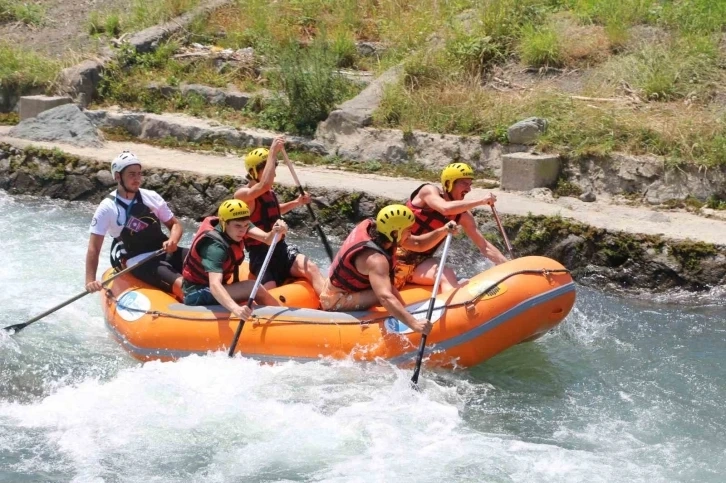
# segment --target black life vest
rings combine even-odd
[[[227,251],[228,256],[223,265],[223,278],[225,285],[229,280],[231,276],[235,282],[239,280],[238,275],[238,269],[244,259],[244,242],[234,242],[226,235],[221,233],[215,229],[219,222],[219,217],[206,217],[195,234],[193,241],[183,265],[182,275],[185,281],[198,285],[209,285],[209,276],[203,266],[201,257],[198,250],[200,242],[204,239],[211,239],[223,246]]]
[[[365,249],[372,249],[384,255],[389,263],[391,280],[393,279],[395,262],[395,246],[388,251],[376,244],[370,235],[369,230],[373,220],[367,219],[357,225],[345,240],[333,261],[330,270],[330,280],[333,285],[349,292],[359,292],[371,288],[369,277],[359,272],[355,265],[355,259],[358,254]]]
[[[127,257],[131,258],[137,255],[158,250],[168,238],[162,231],[160,220],[148,206],[144,204],[139,190],[130,204],[110,194],[106,197],[115,203],[117,210],[125,210],[126,220],[119,238],[124,245]],[[117,224],[120,219],[120,211],[117,217]]]

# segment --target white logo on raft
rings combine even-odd
[[[475,282],[471,282],[467,285],[467,289],[472,297],[479,297],[483,295],[485,299],[492,298],[507,292],[507,287],[503,284],[497,284],[496,281],[480,280]]]
[[[150,300],[140,292],[131,291],[124,294],[118,299],[117,306],[117,312],[126,322],[132,322],[141,318],[150,309],[151,305]]]
[[[412,333],[413,331],[405,324],[396,318],[391,316],[386,319],[384,325],[385,328],[388,333],[403,334]],[[426,301],[406,307],[407,311],[412,312],[416,312],[413,317],[418,320],[425,320],[430,300],[426,300]],[[435,324],[441,317],[445,309],[445,301],[436,299],[431,319],[432,324]]]

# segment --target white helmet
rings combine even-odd
[[[128,151],[124,151],[119,155],[112,161],[111,168],[111,174],[115,179],[115,173],[120,173],[127,167],[133,165],[137,165],[141,166],[140,160],[132,153]]]

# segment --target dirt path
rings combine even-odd
[[[684,212],[662,212],[643,207],[632,207],[610,204],[602,200],[586,204],[574,198],[560,198],[551,202],[536,200],[523,194],[492,190],[498,198],[497,209],[502,214],[559,216],[607,230],[663,236],[670,239],[681,240],[688,239],[722,245],[726,236],[726,220],[710,219]],[[239,157],[188,152],[160,148],[138,143],[106,142],[103,148],[81,148],[61,143],[34,142],[8,137],[9,127],[0,126],[0,141],[22,148],[31,145],[48,148],[57,148],[74,155],[108,162],[125,149],[131,150],[143,161],[145,166],[174,171],[187,171],[208,175],[243,175],[242,163]],[[404,200],[422,181],[405,178],[391,178],[375,175],[365,175],[321,167],[297,166],[296,171],[302,183],[308,186],[339,190],[364,191],[374,195]],[[295,184],[287,169],[277,169],[277,181],[285,186]],[[487,190],[475,189],[468,196],[474,197],[483,195]]]
[[[39,27],[29,26],[19,22],[15,22],[0,24],[0,39],[13,45],[18,46],[58,58],[75,54],[87,54],[96,50],[97,41],[88,34],[88,21],[89,15],[93,10],[104,11],[116,10],[123,11],[130,7],[132,0],[35,0],[29,3],[39,5],[45,9],[44,24]]]

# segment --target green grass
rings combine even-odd
[[[4,113],[0,112],[0,125],[10,125],[10,126],[18,124],[19,120],[19,116],[16,112]]]
[[[726,58],[721,40],[726,14],[725,0],[315,0],[241,0],[190,26],[191,39],[230,48],[253,47],[268,69],[258,72],[218,73],[210,63],[183,63],[167,57],[136,59],[131,69],[122,69],[105,81],[106,101],[155,111],[178,110],[233,123],[245,123],[272,129],[311,133],[334,105],[358,92],[329,73],[339,67],[381,71],[401,61],[405,65],[402,83],[388,87],[373,120],[376,126],[480,136],[483,142],[506,142],[506,126],[531,115],[547,116],[551,127],[538,146],[572,155],[603,155],[614,151],[665,156],[668,162],[716,166],[726,164],[723,106],[713,105],[717,93],[726,82]],[[198,99],[158,99],[142,88],[151,81],[173,84],[192,82],[222,87],[231,82],[247,92],[261,85],[283,94],[271,100],[254,102],[244,114],[207,106]],[[528,90],[495,91],[486,84],[503,69],[514,74],[551,66],[578,73],[566,90],[558,86],[558,79],[532,73]],[[110,24],[103,15],[92,19],[95,31],[126,30],[125,25],[141,25],[158,3],[138,4]],[[381,59],[359,57],[354,44],[361,40],[385,43],[387,50]],[[632,93],[645,102],[638,104],[571,101],[569,95],[624,98]]]
[[[19,0],[0,0],[0,23],[17,21],[34,26],[40,26],[44,24],[46,19],[46,12],[43,6]]]
[[[63,66],[60,62],[45,57],[28,50],[16,47],[12,45],[0,42],[0,93],[5,97],[11,94],[21,95],[35,88],[50,88]]]
[[[138,108],[150,112],[183,112],[194,116],[214,118],[238,126],[247,125],[302,134],[311,134],[319,121],[324,120],[338,102],[354,96],[360,88],[333,71],[338,63],[337,53],[327,42],[321,41],[302,48],[296,44],[289,44],[275,53],[273,64],[278,68],[268,72],[264,78],[260,78],[258,70],[252,66],[220,70],[213,60],[203,62],[178,60],[171,58],[178,46],[173,42],[162,44],[154,53],[138,54],[128,47],[108,66],[99,88],[101,106],[116,104],[130,108]],[[242,91],[253,93],[260,88],[260,82],[270,86],[280,94],[273,98],[258,97],[241,112],[222,106],[209,105],[199,96],[176,93],[166,97],[147,88],[150,83],[175,86],[183,82],[196,83],[222,88],[232,84]]]
[[[374,124],[385,127],[399,126],[406,130],[418,129],[433,132],[478,135],[486,142],[506,140],[506,127],[517,121],[533,115],[547,118],[550,124],[547,132],[540,140],[540,149],[555,150],[575,156],[606,155],[614,151],[623,151],[635,154],[654,154],[666,156],[672,164],[693,163],[704,166],[726,165],[726,120],[715,114],[703,112],[695,118],[682,103],[653,103],[640,109],[633,109],[627,106],[595,106],[554,93],[505,94],[484,89],[477,85],[437,84],[422,89],[410,90],[401,85],[390,86],[385,92],[382,104],[374,115]]]
[[[136,32],[151,26],[165,22],[191,10],[200,4],[200,0],[133,0],[128,9],[120,12],[116,10],[106,11],[92,10],[86,23],[89,34],[94,35],[106,35],[110,37],[115,37],[125,32]]]
[[[534,67],[561,67],[565,62],[564,54],[562,45],[563,41],[555,30],[548,26],[538,27],[528,24],[523,27],[519,47],[519,55],[524,64]]]

